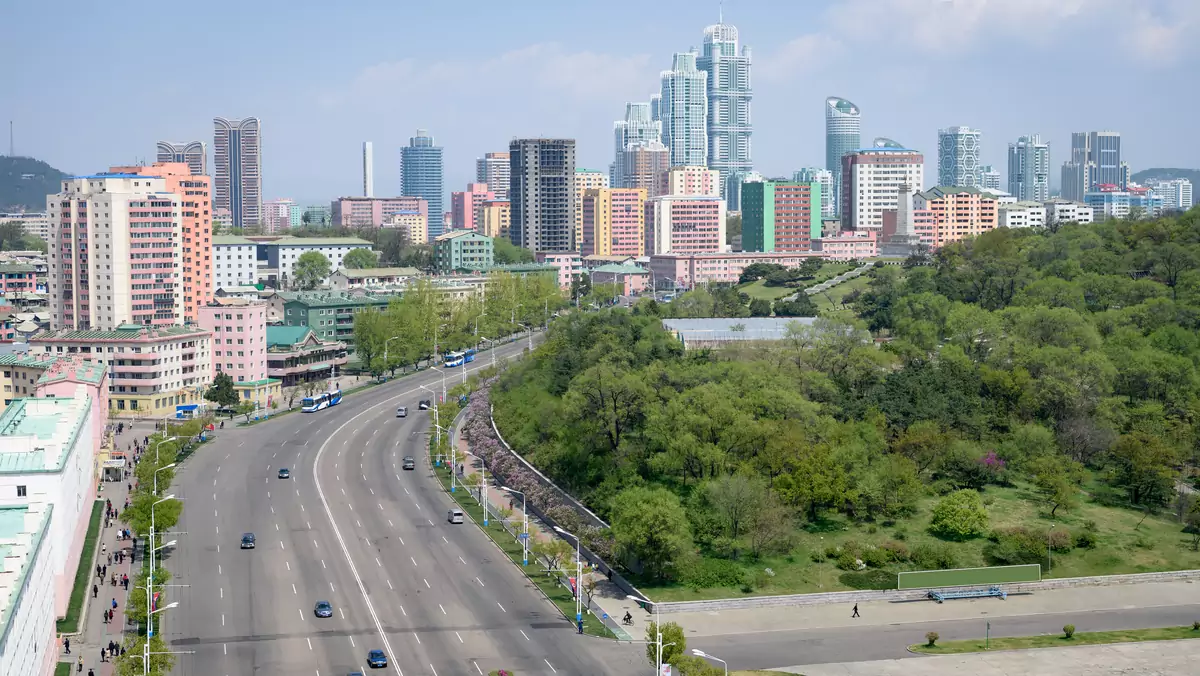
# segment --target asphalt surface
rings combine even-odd
[[[175,494],[185,500],[179,547],[164,560],[174,583],[189,586],[170,590],[180,607],[169,611],[164,635],[177,651],[195,651],[178,657],[174,674],[204,676],[259,674],[342,674],[367,670],[366,651],[380,647],[390,656],[389,668],[375,672],[415,676],[485,675],[501,667],[522,674],[627,674],[642,670],[641,648],[574,634],[573,628],[473,524],[448,524],[445,514],[451,503],[431,474],[424,451],[431,412],[417,411],[418,400],[434,398],[419,384],[441,392],[441,373],[425,371],[346,397],[340,405],[315,413],[295,413],[251,428],[218,430],[217,439],[188,460],[176,479]],[[526,343],[522,341],[497,349],[497,359],[517,357]],[[335,606],[333,618],[315,618],[314,604],[323,599]],[[239,549],[242,532],[255,533],[256,550]],[[405,454],[418,458],[416,471],[400,470]],[[491,365],[491,355],[483,352],[469,370]],[[458,369],[447,374],[447,388],[460,380]],[[291,469],[291,479],[276,478],[280,467]],[[400,404],[409,408],[408,418],[395,417]]]

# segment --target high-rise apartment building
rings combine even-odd
[[[502,237],[510,240],[511,216],[511,206],[508,200],[494,200],[484,203],[481,215],[481,225],[479,231],[483,235],[494,238]]]
[[[912,186],[924,185],[924,159],[921,153],[909,149],[873,148],[852,152],[843,156],[841,207],[841,217],[843,229],[881,230],[883,223],[883,211],[896,210],[902,186],[907,191]]]
[[[793,252],[812,251],[813,241],[821,238],[821,185],[815,182],[762,181],[744,184],[742,195],[743,232],[742,245],[744,251],[771,252]]]
[[[162,325],[183,323],[183,302],[181,252],[184,206],[180,196],[168,190],[166,178],[138,174],[110,172],[64,179],[61,192],[47,196],[47,211],[51,224],[48,250],[51,321],[52,329],[110,330],[127,323]]]
[[[835,215],[841,215],[844,211],[842,203],[843,193],[843,155],[859,150],[861,146],[860,132],[861,118],[860,109],[850,101],[839,97],[828,97],[825,102],[826,160],[826,169],[832,173],[834,193],[834,201],[833,206]]]
[[[1119,132],[1106,131],[1072,133],[1071,159],[1063,164],[1061,171],[1061,197],[1074,201],[1084,201],[1085,196],[1102,185],[1112,185],[1124,190],[1129,186],[1129,167],[1121,160],[1121,138]]]
[[[451,193],[451,228],[457,230],[470,229],[479,231],[482,221],[482,210],[486,202],[495,200],[495,196],[489,189],[487,183],[470,183],[465,191]]]
[[[378,228],[389,222],[392,216],[403,213],[416,213],[431,219],[428,203],[421,197],[376,197],[372,198],[362,197],[341,197],[330,204],[330,221],[335,227],[356,228]]]
[[[373,143],[369,141],[364,141],[362,146],[363,174],[363,197],[373,197],[374,189],[373,158]]]
[[[293,226],[293,215],[299,209],[294,200],[286,198],[265,201],[263,205],[262,234],[275,234],[284,233]]]
[[[731,174],[729,178],[726,182],[725,199],[729,211],[736,211],[740,212],[742,209],[742,188],[746,183],[760,182],[766,179],[760,172],[754,171],[748,172],[738,172]]]
[[[980,156],[981,131],[963,126],[956,126],[938,130],[938,186],[958,186],[981,187],[982,180]]]
[[[645,255],[715,253],[729,250],[726,244],[726,201],[718,196],[686,196],[664,195],[646,200],[645,211],[645,230],[646,234]]]
[[[645,254],[645,213],[646,191],[639,188],[601,188],[585,190],[583,194],[583,224],[581,254],[586,255],[625,255],[637,257]]]
[[[738,28],[722,22],[705,28],[701,54],[696,66],[707,74],[707,165],[719,172],[721,196],[727,197],[730,181],[752,170],[752,128],[751,109],[752,91],[751,68],[751,49],[746,45],[739,50]]]
[[[235,227],[258,226],[262,217],[261,126],[259,118],[229,119],[217,117],[214,121],[214,190],[213,203],[215,214],[226,219]]]
[[[912,197],[914,211],[928,210],[932,214],[933,232],[931,247],[938,248],[949,243],[980,235],[997,227],[998,223],[998,201],[990,194],[973,187],[952,186],[948,187],[937,187],[915,193]]]
[[[980,167],[981,175],[981,188],[986,190],[997,191],[1001,190],[1002,180],[1001,172],[993,167],[993,165],[984,165]]]
[[[1148,182],[1148,186],[1154,190],[1157,195],[1161,197],[1164,211],[1185,211],[1193,207],[1192,184],[1187,178],[1177,178]]]
[[[192,175],[208,175],[207,166],[207,147],[202,141],[194,141],[178,143],[163,141],[157,141],[156,163],[185,163]]]
[[[628,180],[625,176],[625,151],[632,146],[642,147],[653,142],[661,142],[661,122],[652,119],[649,103],[626,102],[624,119],[614,122],[614,161],[610,168],[610,177],[609,186],[614,187],[636,187],[627,184]]]
[[[675,166],[670,168],[664,178],[661,194],[681,196],[704,196],[719,197],[721,189],[720,173],[715,169],[710,169],[702,165],[700,166]]]
[[[401,148],[402,194],[406,197],[421,197],[427,202],[429,235],[431,239],[443,233],[444,197],[443,160],[443,148],[435,145],[434,138],[423,129],[418,129],[416,135],[410,138],[409,146]]]
[[[1018,137],[1017,141],[1008,145],[1008,192],[1019,201],[1028,201],[1043,202],[1050,199],[1049,175],[1050,171],[1050,159],[1049,144],[1043,141],[1038,134]]]
[[[835,217],[835,208],[833,173],[829,170],[816,167],[807,167],[793,173],[793,181],[806,183],[815,182],[820,186],[821,194],[821,217],[831,219]],[[880,139],[876,139],[877,144]]]
[[[618,156],[618,162],[621,166],[617,172],[624,184],[616,187],[640,188],[646,190],[649,197],[657,196],[663,179],[669,168],[669,150],[659,141],[648,141],[628,145]]]
[[[511,178],[509,194],[511,206],[510,240],[516,245],[535,251],[564,251],[576,249],[575,232],[575,192],[574,179],[576,160],[576,144],[574,139],[537,138],[533,139],[514,139],[510,144],[510,164]]]
[[[573,176],[574,200],[574,233],[576,250],[581,250],[583,242],[583,222],[584,218],[583,203],[583,196],[586,191],[610,187],[608,175],[596,170],[577,168]]]
[[[672,69],[661,73],[660,113],[662,133],[662,142],[670,149],[670,166],[706,166],[708,158],[708,132],[707,73],[697,67],[698,56],[694,51],[674,54]]]
[[[486,184],[491,192],[495,195],[497,200],[508,201],[510,178],[510,163],[509,152],[495,152],[493,153],[486,153],[484,157],[476,159],[476,182]]]

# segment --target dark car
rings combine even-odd
[[[431,401],[427,399],[419,400],[418,409],[421,410],[428,410],[431,405]]]
[[[361,672],[351,672],[346,676],[363,676],[365,675]]]
[[[290,478],[290,470],[287,468],[280,468],[278,472],[278,478],[282,479],[286,479]]]
[[[255,535],[252,533],[244,533],[241,539],[240,548],[243,549],[253,549],[256,545]]]
[[[319,618],[330,618],[333,614],[333,606],[327,601],[318,601],[315,605],[314,610],[315,616]]]
[[[382,650],[377,649],[369,651],[367,658],[367,663],[370,668],[383,668],[387,667],[387,658],[385,654]]]
[[[403,464],[402,466],[404,470],[415,470],[415,458],[411,456],[405,456],[403,459]]]

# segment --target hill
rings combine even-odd
[[[1,156],[0,161],[0,212],[25,210],[32,211],[45,211],[46,195],[58,192],[65,174],[42,161],[26,157]]]
[[[1150,168],[1134,173],[1131,178],[1133,181],[1144,185],[1147,181],[1154,180],[1163,180],[1179,178],[1186,178],[1194,185],[1200,184],[1200,170],[1193,169],[1173,168]]]

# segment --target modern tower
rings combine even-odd
[[[697,61],[697,67],[707,73],[707,122],[708,166],[719,171],[722,196],[726,196],[731,176],[744,175],[752,170],[751,138],[752,134],[751,106],[752,92],[751,67],[751,51],[748,46],[738,47],[738,32],[736,27],[720,22],[705,29],[701,55]]]
[[[614,122],[614,161],[610,169],[610,187],[631,187],[624,175],[623,154],[630,146],[661,141],[661,122],[652,119],[650,102],[643,103],[627,102],[625,108],[625,119]]]
[[[516,245],[534,251],[569,251],[575,249],[574,206],[575,201],[574,180],[576,157],[576,143],[574,139],[533,138],[511,140],[509,153],[511,177],[509,193],[511,213],[510,240]]]
[[[981,187],[982,181],[980,155],[980,147],[981,131],[967,127],[956,126],[938,130],[938,186]]]
[[[476,160],[477,167],[476,178],[476,183],[485,183],[498,201],[507,201],[509,192],[510,176],[509,152],[486,153],[484,157]]]
[[[195,141],[179,143],[175,143],[164,141],[158,141],[156,161],[160,163],[186,163],[192,175],[208,175],[207,168],[207,149],[203,141]]]
[[[662,125],[662,141],[670,150],[670,166],[706,166],[708,158],[707,101],[707,73],[697,68],[697,52],[674,54],[672,69],[661,73],[660,113]]]
[[[1049,144],[1043,141],[1039,135],[1034,134],[1019,137],[1016,142],[1008,144],[1008,192],[1019,201],[1047,202],[1050,198],[1049,174],[1050,170],[1050,153]]]
[[[1082,202],[1087,193],[1095,191],[1097,185],[1112,185],[1122,190],[1128,188],[1129,180],[1129,168],[1121,159],[1121,138],[1119,132],[1108,131],[1072,132],[1071,159],[1062,166],[1062,198]]]
[[[831,171],[815,167],[808,167],[793,173],[793,182],[814,183],[820,185],[821,199],[821,218],[834,218],[834,190],[833,175]],[[878,147],[878,139],[876,139],[876,147]],[[894,146],[881,146],[885,148]]]
[[[262,217],[261,134],[261,126],[259,118],[229,119],[217,117],[214,121],[214,191],[213,204],[214,212],[219,216],[227,218],[229,223],[238,228],[258,225]]]
[[[443,148],[435,145],[434,140],[424,129],[418,129],[416,135],[410,138],[410,145],[402,148],[401,166],[402,174],[402,196],[424,198],[428,205],[428,233],[430,241],[444,232],[444,212]]]
[[[861,115],[859,108],[848,100],[838,97],[828,97],[825,102],[826,142],[826,169],[833,174],[834,194],[834,212],[839,216],[842,212],[842,173],[843,169],[842,156],[846,154],[860,149],[861,143],[860,135]]]
[[[898,142],[888,137],[876,137],[873,142],[873,147],[880,148],[902,149],[904,146]]]
[[[364,141],[362,146],[363,162],[363,197],[373,197],[374,187],[373,164],[373,143],[369,141]]]

